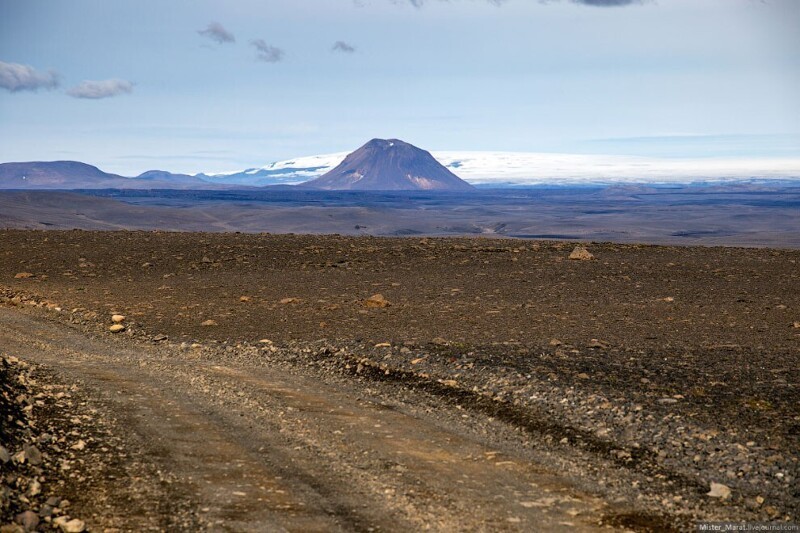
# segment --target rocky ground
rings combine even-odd
[[[799,509],[800,375],[800,278],[799,251],[589,244],[591,259],[569,260],[574,244],[482,239],[388,239],[294,236],[8,231],[0,234],[0,271],[6,305],[36,311],[96,335],[178,353],[267,366],[284,365],[325,380],[340,378],[396,399],[403,393],[429,396],[487,424],[501,423],[522,433],[505,441],[530,459],[565,473],[582,489],[620,507],[597,513],[602,524],[643,530],[687,527],[699,518],[775,521],[795,520]],[[121,314],[116,335],[109,332],[114,314]],[[17,503],[7,517],[24,509]]]
[[[29,531],[55,531],[74,533],[93,530],[83,518],[104,517],[105,532],[177,529],[190,530],[197,524],[189,512],[176,509],[176,503],[165,500],[166,492],[160,485],[170,482],[168,476],[156,470],[133,441],[123,442],[120,436],[125,432],[109,412],[98,414],[95,399],[91,399],[74,383],[66,384],[42,365],[28,363],[6,354],[0,361],[0,412],[4,423],[0,430],[0,528],[3,533],[21,533]],[[154,510],[160,517],[158,528],[142,528],[138,517],[153,514]]]
[[[82,471],[88,453],[84,454],[88,445],[78,430],[83,421],[77,412],[68,386],[41,385],[34,376],[37,372],[37,368],[12,356],[3,358],[0,363],[0,386],[3,390],[0,399],[0,413],[3,417],[2,440],[0,447],[0,465],[3,475],[0,481],[0,508],[5,522],[14,522],[1,526],[4,533],[31,531],[51,525],[65,532],[81,532],[85,530],[85,521],[70,516],[71,503],[64,495],[68,492],[73,494],[77,484],[86,479],[82,472],[77,480],[73,469]]]

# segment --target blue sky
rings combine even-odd
[[[793,0],[551,0],[59,0],[0,0],[0,161],[75,159],[128,175],[154,168],[188,172],[234,170],[298,156],[352,150],[373,137],[398,137],[430,150],[493,150],[643,155],[659,157],[800,157],[800,2]]]

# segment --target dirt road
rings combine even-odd
[[[93,490],[107,493],[101,509],[92,492],[72,495],[75,510],[96,531],[111,527],[127,530],[149,530],[206,528],[223,531],[448,530],[595,530],[612,509],[599,498],[579,491],[571,481],[531,461],[520,444],[525,437],[496,422],[416,394],[377,383],[373,389],[283,365],[271,365],[234,357],[220,358],[211,351],[137,344],[116,338],[92,338],[73,328],[20,311],[0,307],[0,351],[40,365],[56,380],[75,384],[98,415],[81,430],[91,434],[92,424],[112,421],[121,432],[123,458],[98,473],[145,495],[108,494],[107,479],[93,479]],[[131,462],[142,462],[158,475],[150,479],[125,479]],[[154,501],[170,501],[167,507]]]

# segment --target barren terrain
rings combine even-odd
[[[394,192],[313,191],[285,188],[242,191],[102,190],[73,192],[29,191],[0,191],[0,228],[36,229],[145,230],[269,233],[337,234],[357,236],[483,236],[612,242],[800,248],[800,188],[792,181],[778,182],[659,187],[632,185],[522,189],[481,189],[467,193],[402,191]]]
[[[78,385],[72,392],[84,409],[95,409],[73,436],[88,441],[97,468],[43,487],[69,497],[72,512],[93,527],[257,530],[353,530],[430,529],[499,530],[626,528],[637,530],[685,529],[700,519],[797,520],[800,444],[800,250],[587,244],[594,260],[568,260],[575,243],[474,238],[392,238],[324,236],[8,230],[0,233],[0,284],[5,304],[0,310],[0,352],[34,364],[33,375],[48,386]],[[139,479],[131,496],[139,507],[111,495],[118,480]],[[114,313],[125,315],[122,333],[108,332]],[[99,451],[111,437],[121,439],[112,453]],[[170,508],[147,505],[155,500],[172,502]]]

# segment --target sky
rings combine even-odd
[[[667,158],[800,158],[800,1],[789,0],[0,0],[0,161],[79,160],[128,176],[151,169],[212,173],[253,167],[294,157],[353,150],[373,137],[399,138],[429,150],[477,150],[627,155]]]

